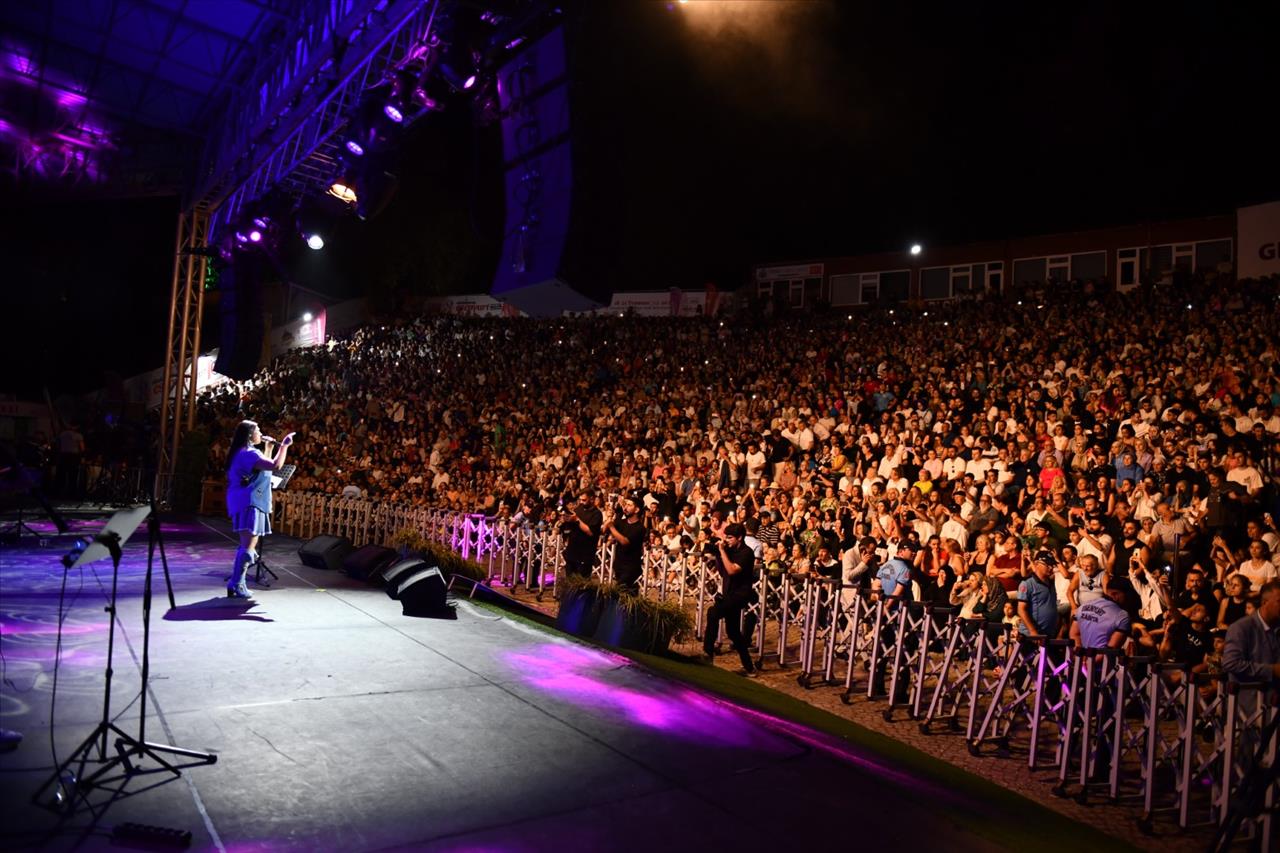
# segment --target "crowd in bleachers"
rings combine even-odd
[[[298,431],[290,459],[299,469],[290,488],[478,512],[535,523],[551,519],[565,496],[594,490],[609,514],[616,495],[631,494],[644,503],[651,542],[678,557],[707,548],[731,521],[746,522],[765,570],[831,574],[852,585],[873,583],[880,565],[900,554],[910,563],[915,594],[1016,622],[1019,589],[1047,563],[1063,634],[1075,609],[1105,595],[1110,581],[1124,580],[1136,639],[1173,658],[1212,666],[1213,632],[1249,613],[1261,584],[1280,576],[1280,535],[1273,520],[1280,449],[1277,281],[1236,282],[1226,276],[1118,294],[1106,286],[1035,285],[982,301],[765,316],[759,310],[712,318],[583,317],[548,320],[422,316],[373,322],[343,340],[283,355],[251,382],[223,385],[202,398],[200,417],[215,439],[210,466],[220,468],[235,422],[249,416],[269,431]]]

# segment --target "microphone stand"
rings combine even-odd
[[[164,744],[146,743],[145,734],[149,668],[150,621],[154,556],[158,548],[171,600],[173,593],[161,537],[159,516],[153,495],[147,517],[148,531],[148,557],[143,596],[143,645],[141,671],[141,702],[137,737],[130,736],[110,718],[110,707],[115,625],[117,618],[118,575],[122,552],[122,538],[119,532],[109,529],[95,537],[95,543],[105,546],[110,554],[113,567],[110,601],[105,609],[110,616],[102,719],[91,733],[34,793],[33,802],[39,802],[43,794],[53,786],[55,790],[54,805],[73,812],[76,797],[86,797],[93,788],[104,788],[138,774],[159,771],[140,768],[132,758],[150,758],[176,776],[181,776],[181,767],[216,763],[217,755]],[[78,559],[85,549],[83,543],[78,543],[76,549],[62,559],[66,569],[81,563]],[[190,763],[176,765],[162,757],[162,753],[191,759]],[[115,757],[106,758],[109,734],[115,734]],[[93,760],[102,764],[90,774],[83,776],[86,764]],[[107,776],[117,766],[123,766],[123,773]],[[138,521],[131,521],[128,532],[132,532]],[[124,510],[116,515],[122,516],[134,510]],[[90,553],[84,563],[96,558]],[[91,757],[96,748],[97,759]]]

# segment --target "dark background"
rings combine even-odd
[[[1236,206],[1278,198],[1276,16],[1251,4],[1076,5],[767,3],[685,6],[653,2],[569,3],[575,177],[572,267],[584,290],[700,288],[709,280],[728,290],[743,282],[752,263],[899,249],[913,241],[936,245],[1233,211]],[[178,199],[44,202],[39,187],[28,187],[4,227],[0,390],[31,399],[42,391],[82,391],[103,385],[105,370],[127,376],[162,364]],[[487,291],[502,231],[500,147],[495,128],[477,128],[463,107],[414,127],[400,150],[400,191],[387,209],[371,222],[348,222],[321,253],[294,245],[282,256],[289,275],[300,284],[339,297],[364,293],[385,308],[433,294]]]

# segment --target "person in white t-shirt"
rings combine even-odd
[[[1260,539],[1253,539],[1249,545],[1249,557],[1241,562],[1235,570],[1250,581],[1251,589],[1258,589],[1269,580],[1280,578],[1280,573],[1270,559],[1270,553],[1264,541]]]

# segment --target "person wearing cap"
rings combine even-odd
[[[904,539],[898,543],[895,557],[888,560],[877,571],[876,578],[879,582],[881,593],[887,597],[900,597],[906,600],[912,599],[911,574],[911,567],[917,548],[915,543],[908,539]]]
[[[755,594],[755,556],[743,540],[746,532],[743,524],[731,523],[726,527],[716,552],[716,567],[722,579],[723,589],[707,612],[707,622],[704,638],[704,653],[708,661],[713,660],[721,619],[725,624],[725,631],[742,664],[742,674],[752,678],[756,671],[750,656],[750,648],[741,628],[741,615]]]
[[[1051,638],[1057,635],[1058,623],[1057,596],[1052,574],[1058,561],[1050,550],[1040,550],[1034,556],[1031,563],[1031,574],[1019,584],[1017,609],[1019,633],[1027,637],[1042,637]]]

